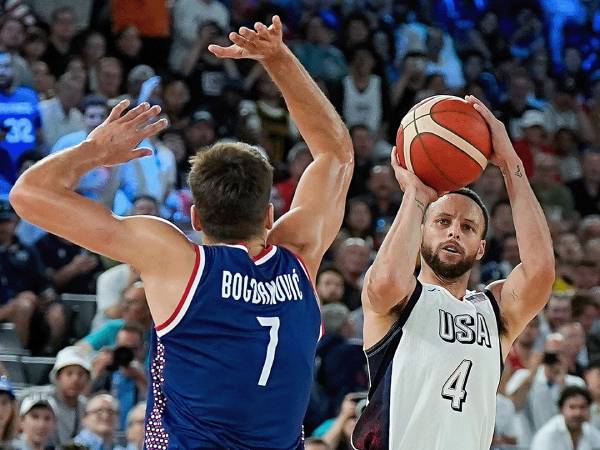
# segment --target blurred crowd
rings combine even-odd
[[[98,167],[81,178],[77,191],[120,215],[149,214],[169,219],[198,243],[203,239],[191,229],[189,211],[193,199],[186,184],[190,155],[220,140],[242,140],[258,146],[276,168],[272,199],[278,216],[288,211],[298,181],[311,159],[276,87],[259,64],[246,60],[219,60],[206,50],[209,43],[226,44],[228,31],[280,14],[285,24],[285,40],[336,107],[349,128],[354,145],[356,166],[347,202],[344,225],[326,257],[316,282],[326,331],[318,349],[313,392],[305,423],[308,450],[350,450],[349,436],[366,400],[368,377],[362,346],[361,287],[364,275],[389,228],[403,198],[388,162],[399,121],[415,103],[433,94],[474,95],[483,100],[505,124],[548,219],[555,247],[557,277],[549,304],[516,341],[507,360],[499,390],[494,448],[569,449],[571,429],[591,448],[600,447],[600,58],[600,9],[598,0],[404,0],[111,0],[0,0],[0,322],[10,323],[27,354],[54,358],[48,386],[24,386],[0,377],[0,448],[39,449],[51,448],[141,449],[147,380],[146,357],[151,319],[136,269],[88,252],[17,218],[5,197],[19,174],[42,157],[81,143],[120,99],[160,105],[171,126],[160,135],[142,143],[154,155],[116,167]],[[473,186],[491,213],[486,255],[473,272],[470,288],[477,289],[506,276],[519,262],[518,244],[502,174],[491,164]],[[96,314],[83,338],[75,333],[74,315],[63,300],[65,294],[95,295]]]

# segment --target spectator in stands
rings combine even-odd
[[[558,82],[556,88],[552,101],[545,106],[543,112],[546,129],[553,134],[561,128],[568,128],[578,135],[583,142],[588,143],[593,142],[593,133],[591,124],[581,105],[576,102],[577,88],[573,83]]]
[[[25,24],[17,18],[6,15],[0,21],[0,50],[5,51],[11,54],[15,72],[15,77],[19,85],[29,87],[33,87],[33,77],[29,66],[27,62],[20,54],[24,47],[25,40],[26,36],[25,31]]]
[[[344,277],[340,270],[333,266],[323,266],[317,275],[316,282],[316,290],[322,305],[333,303],[341,303],[344,296]]]
[[[332,31],[326,25],[322,17],[318,15],[312,15],[305,20],[302,39],[292,45],[292,50],[309,73],[315,78],[324,80],[328,82],[338,82],[346,75],[347,71],[346,60],[341,50],[331,43],[334,39]]]
[[[584,368],[587,364],[587,361],[578,361],[579,355],[583,353],[587,354],[585,347],[585,332],[581,324],[577,322],[571,322],[561,326],[558,331],[564,337],[563,346],[563,357],[569,374],[582,378],[584,374]]]
[[[100,274],[97,280],[96,289],[97,311],[92,324],[92,331],[97,330],[109,320],[118,319],[122,316],[124,304],[120,301],[124,290],[140,279],[138,273],[130,266],[126,264],[119,264]]]
[[[28,30],[23,44],[22,51],[23,57],[29,68],[30,69],[35,62],[41,61],[47,47],[47,35],[43,30],[36,27],[33,27]],[[29,86],[33,86],[31,83]]]
[[[305,450],[332,450],[330,446],[322,439],[318,438],[310,437],[305,440]]]
[[[599,237],[594,239],[589,239],[584,245],[584,258],[589,261],[593,262],[596,266],[600,266],[600,241]]]
[[[538,200],[546,213],[550,215],[555,214],[559,217],[566,218],[571,216],[574,211],[574,201],[570,191],[562,184],[557,180],[559,177],[559,171],[556,156],[546,153],[538,153],[535,157],[535,174],[531,183],[532,188]]]
[[[142,282],[136,282],[123,292],[123,309],[122,318],[110,320],[98,329],[94,331],[77,343],[76,345],[87,352],[98,351],[105,347],[114,347],[117,339],[117,335],[119,331],[125,324],[136,323],[141,326],[144,331],[149,332],[152,321],[146,300],[146,297]],[[149,335],[145,334],[145,343],[147,343]]]
[[[499,279],[505,279],[508,275],[520,262],[519,250],[517,240],[515,235],[507,235],[502,242],[502,249],[500,261],[490,261],[484,264],[481,269],[480,281],[487,284]]]
[[[333,416],[346,395],[351,392],[362,391],[368,389],[368,377],[364,355],[361,342],[352,339],[355,333],[349,310],[346,306],[340,303],[333,303],[322,306],[322,314],[325,333],[319,342],[317,353],[318,364],[316,370],[316,380],[323,389],[328,406],[326,410],[329,417]]]
[[[342,50],[346,56],[350,55],[353,48],[360,45],[370,44],[371,26],[366,15],[358,11],[349,15],[345,19],[341,33],[340,45]]]
[[[502,174],[500,170],[496,165],[488,164],[486,168],[478,179],[473,185],[473,189],[478,193],[486,207],[491,211],[494,205],[500,201],[507,199],[507,195]]]
[[[51,152],[56,153],[72,146],[77,145],[84,141],[89,133],[106,119],[108,112],[106,101],[103,97],[91,95],[84,99],[81,105],[84,125],[78,130],[60,137],[54,145]],[[99,167],[93,169],[81,178],[78,189],[81,194],[94,200],[99,201],[108,207],[112,207],[115,193],[118,186],[118,168]]]
[[[507,394],[512,401],[517,412],[519,425],[519,444],[527,446],[536,432],[558,412],[557,403],[561,390],[565,386],[576,386],[585,387],[585,382],[580,378],[567,374],[567,366],[564,355],[564,338],[558,334],[551,334],[546,341],[543,358],[540,366],[517,370],[507,384]]]
[[[75,15],[73,9],[68,6],[56,8],[52,13],[50,28],[50,33],[48,41],[48,46],[43,58],[50,68],[51,73],[57,78],[65,72],[71,53],[71,49],[72,41],[75,35]]]
[[[376,138],[374,131],[370,129],[368,125],[364,124],[356,124],[349,129],[352,140],[355,153],[355,168],[349,189],[348,198],[364,195],[368,193],[367,182],[369,175],[374,163],[374,157]]]
[[[331,449],[338,450],[352,450],[351,438],[357,419],[361,412],[357,410],[359,400],[364,408],[365,393],[349,393],[344,399],[339,410],[337,417],[330,419],[321,425],[312,435],[320,438],[328,444]]]
[[[585,372],[585,379],[587,387],[588,388],[592,398],[592,402],[590,408],[590,417],[589,421],[595,428],[600,429],[600,359],[592,359]]]
[[[95,280],[102,270],[99,257],[66,240],[51,234],[46,234],[35,245],[47,270],[48,275],[58,293],[91,294],[95,291]]]
[[[121,61],[124,73],[128,73],[136,66],[142,64],[141,54],[143,45],[138,29],[133,25],[127,25],[117,33],[115,45],[116,44],[115,56]]]
[[[45,146],[50,150],[61,137],[84,128],[84,119],[81,111],[77,108],[83,97],[83,92],[84,86],[69,74],[65,74],[61,76],[56,85],[56,96],[50,99],[41,101],[39,107]]]
[[[85,445],[90,450],[118,450],[122,447],[115,445],[114,439],[118,424],[119,406],[118,401],[112,396],[108,394],[98,394],[90,398],[86,406],[83,422],[84,427],[73,440],[74,444]]]
[[[0,449],[4,445],[8,445],[15,437],[17,426],[17,408],[14,391],[12,386],[6,377],[2,375],[0,378]]]
[[[53,346],[62,341],[64,337],[64,310],[60,304],[54,302],[56,295],[47,276],[46,271],[36,250],[22,244],[15,234],[18,218],[8,200],[0,200],[0,274],[0,320],[5,320],[13,322],[23,345],[31,350],[33,354],[41,354],[52,351],[47,345]],[[30,333],[30,329],[35,329],[37,333]]]
[[[514,147],[522,162],[527,175],[530,179],[534,174],[534,161],[538,154],[543,153],[554,153],[553,149],[547,145],[547,132],[545,124],[544,114],[540,111],[534,109],[525,111],[520,122],[522,137],[515,142]]]
[[[572,306],[570,296],[553,294],[549,300],[544,310],[544,313],[540,322],[540,334],[544,342],[551,333],[557,333],[560,327],[572,321]]]
[[[402,62],[402,69],[400,77],[390,88],[391,120],[387,135],[387,140],[391,142],[395,141],[397,130],[401,120],[404,116],[415,104],[418,93],[424,88],[426,81],[426,49],[421,45],[415,45],[409,49]]]
[[[600,214],[600,152],[589,151],[583,156],[582,163],[582,177],[567,184],[572,193],[575,200],[575,209],[583,216],[594,214]]]
[[[512,213],[509,202],[506,198],[502,198],[493,205],[490,212],[490,236],[487,241],[486,248],[486,252],[481,263],[483,264],[489,261],[500,261],[502,248],[501,242],[507,236],[515,234],[514,225],[512,218]]]
[[[348,200],[346,206],[346,211],[344,219],[343,228],[350,237],[356,237],[372,241],[372,236],[374,232],[373,227],[373,218],[369,205],[364,199],[358,198],[353,198]]]
[[[376,62],[374,50],[369,45],[361,45],[352,49],[349,58],[349,74],[341,80],[339,107],[346,124],[350,127],[360,124],[367,126],[376,137],[382,131],[388,115],[388,102],[389,96],[387,84],[384,79],[374,73]]]
[[[193,44],[202,25],[207,22],[214,22],[222,29],[229,29],[229,11],[222,3],[216,0],[180,0],[173,6],[173,42],[169,58],[169,63],[171,70],[179,73],[182,69],[185,56],[191,51]]]
[[[163,104],[162,113],[168,116],[170,127],[178,130],[183,130],[189,121],[189,112],[187,108],[191,98],[189,89],[186,83],[181,80],[173,80],[166,84],[163,94]],[[165,141],[165,145],[169,146]]]
[[[20,412],[20,421],[22,432],[20,436],[11,443],[14,450],[54,450],[54,446],[50,445],[50,437],[56,427],[57,413],[53,399],[34,395],[25,398],[21,401]]]
[[[130,410],[127,416],[127,428],[126,430],[127,446],[124,450],[143,450],[144,444],[144,429],[146,406],[146,402],[140,402],[135,407]]]
[[[597,215],[591,214],[593,215],[588,215],[582,219],[579,225],[578,234],[580,238],[581,242],[585,243],[592,239],[600,239],[600,215],[596,214]]]
[[[127,425],[127,415],[138,401],[145,399],[148,381],[143,365],[145,351],[144,342],[144,336],[145,330],[135,324],[126,324],[117,332],[115,347],[111,349],[102,349],[94,362],[91,392],[111,392],[119,402],[120,406],[119,429],[124,430]]]
[[[31,64],[31,68],[33,80],[33,89],[38,93],[38,98],[43,100],[51,98],[54,94],[55,78],[50,72],[47,64],[43,61],[36,61]]]
[[[95,70],[90,78],[90,86],[95,93],[109,100],[118,97],[121,93],[121,87],[123,79],[123,73],[121,64],[119,60],[113,57],[103,57],[98,62]]]
[[[81,54],[86,68],[90,72],[95,70],[100,59],[106,56],[106,39],[100,32],[91,31],[85,38]]]
[[[536,109],[534,104],[529,100],[532,89],[531,81],[526,71],[523,69],[511,74],[508,88],[505,99],[501,101],[497,113],[498,118],[503,121],[512,139],[517,139],[521,137],[521,121],[525,112],[532,109]]]
[[[506,446],[516,445],[517,443],[516,419],[515,408],[511,400],[507,397],[500,393],[498,393],[496,397],[496,419],[492,444],[492,449],[499,448]]]
[[[591,84],[590,91],[591,94],[587,104],[587,108],[586,111],[590,121],[592,124],[596,124],[600,123],[600,76],[597,74],[590,79]],[[600,147],[600,129],[598,126],[594,126],[593,129],[594,135],[594,139],[593,143],[595,147]]]
[[[184,131],[184,136],[188,155],[193,155],[202,148],[207,147],[215,143],[217,139],[217,135],[216,131],[214,118],[212,114],[204,109],[198,109],[191,114],[190,121]]]
[[[0,147],[8,152],[13,162],[14,177],[18,166],[20,157],[27,151],[34,150],[41,141],[40,128],[39,103],[37,95],[32,89],[18,86],[14,76],[13,62],[11,54],[0,50],[0,92],[2,108],[0,112],[0,123],[3,127],[3,139],[0,143]]]
[[[370,170],[367,182],[367,193],[364,198],[370,208],[372,217],[372,228],[374,229],[381,220],[393,220],[399,208],[399,194],[396,183],[394,183],[393,172],[389,165],[376,165]]]
[[[293,197],[297,187],[300,178],[313,159],[311,154],[307,146],[304,142],[299,142],[290,149],[287,158],[287,165],[289,174],[288,178],[278,183],[274,186],[277,191],[279,196],[283,202],[283,205],[280,212],[282,214],[286,213],[291,207]]]
[[[462,63],[456,52],[452,37],[446,33],[441,28],[435,27],[429,27],[427,33],[425,43],[426,43],[428,60],[427,71],[429,74],[436,73],[443,75],[444,80],[450,90],[455,90],[459,89],[464,86],[465,82],[463,75]]]
[[[527,368],[532,365],[532,358],[535,357],[534,348],[540,335],[539,330],[539,318],[537,316],[529,322],[524,331],[519,336],[511,348],[506,360],[506,365],[509,370],[515,371],[519,369]]]
[[[371,248],[367,242],[360,238],[346,238],[337,250],[335,257],[335,262],[342,272],[345,280],[344,292],[344,303],[351,311],[361,306],[360,294],[362,285],[362,278],[368,267]]]
[[[590,393],[585,387],[573,386],[567,386],[562,392],[558,401],[560,413],[547,422],[536,434],[531,445],[531,450],[549,450],[591,449],[600,447],[600,430],[596,429],[587,422],[592,401]]]
[[[90,359],[76,346],[66,347],[57,354],[56,360],[50,375],[50,379],[53,384],[44,390],[53,399],[57,418],[57,426],[51,440],[56,445],[61,445],[71,440],[81,429],[86,403],[84,392],[88,391],[90,379],[91,367]]]
[[[567,183],[575,180],[581,178],[582,174],[582,170],[579,151],[580,140],[577,134],[569,128],[564,127],[557,130],[554,136],[554,147],[560,173],[560,178],[563,183]]]

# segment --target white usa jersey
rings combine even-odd
[[[369,402],[357,423],[351,440],[355,448],[361,450],[481,450],[490,448],[494,430],[496,393],[502,369],[502,357],[500,345],[500,320],[498,305],[491,292],[468,292],[461,302],[441,286],[417,282],[416,287],[396,322],[384,338],[366,351],[370,378]]]

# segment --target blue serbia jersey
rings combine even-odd
[[[146,422],[145,449],[150,450],[183,449],[262,449],[292,450],[303,448],[302,422],[308,405],[316,347],[320,332],[320,311],[312,283],[303,265],[295,255],[282,247],[270,246],[253,260],[244,245],[196,246],[196,263],[182,299],[170,319],[155,328],[152,345],[151,380]]]
[[[21,155],[29,150],[35,149],[37,142],[36,132],[41,125],[38,107],[39,103],[37,95],[33,90],[23,87],[19,87],[9,94],[0,93],[0,125],[5,129],[6,135],[3,141],[0,142],[0,146],[8,152],[13,162],[16,163]]]

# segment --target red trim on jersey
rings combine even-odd
[[[261,252],[259,252],[256,256],[252,257],[252,260],[255,262],[266,255],[268,253],[272,250],[273,246],[274,245],[268,245],[268,246],[264,248]]]
[[[194,244],[194,248],[196,256],[194,267],[187,284],[184,292],[175,309],[168,319],[155,327],[156,331],[160,331],[165,328],[176,318],[184,304],[187,297],[190,291],[199,268],[200,262],[200,252],[198,246]]]

